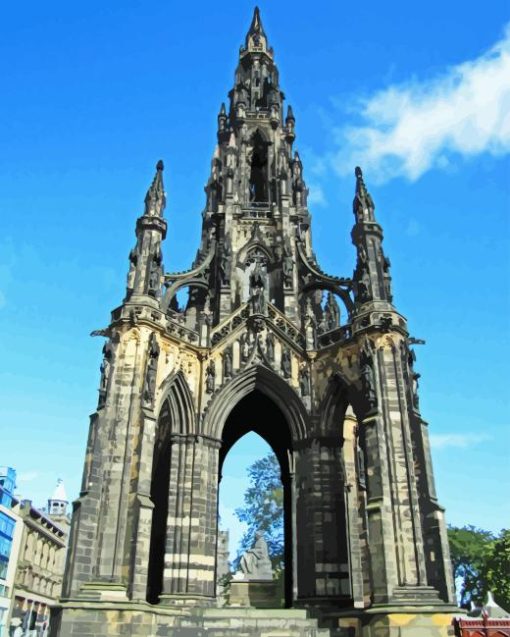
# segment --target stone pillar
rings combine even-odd
[[[132,553],[129,557],[130,583],[130,597],[134,600],[145,601],[147,594],[148,570],[150,551],[152,517],[154,505],[151,499],[151,483],[153,454],[156,426],[156,420],[152,411],[144,409],[142,422],[140,429],[139,444],[136,452],[138,469],[136,478],[133,480],[135,489],[130,497],[129,535],[132,539],[130,544]]]
[[[424,541],[427,577],[428,584],[434,587],[439,593],[442,600],[452,604],[456,603],[449,547],[443,508],[438,504],[435,488],[428,431],[428,424],[416,413],[411,413],[411,427],[419,493],[423,537]]]
[[[98,524],[98,514],[101,496],[101,486],[103,475],[101,458],[102,454],[101,450],[104,444],[104,432],[101,427],[101,419],[99,414],[95,413],[91,417],[80,496],[73,504],[73,510],[69,544],[69,557],[66,564],[62,593],[64,599],[75,597],[84,583],[92,580],[95,576],[94,568],[95,564],[97,528]]]
[[[162,603],[171,604],[187,598],[213,598],[215,594],[215,560],[217,540],[218,442],[193,435],[173,436],[171,450],[168,517],[163,586]]]
[[[353,604],[355,608],[362,608],[364,604],[364,597],[362,551],[360,539],[361,531],[359,527],[359,480],[356,453],[357,453],[357,438],[356,434],[357,424],[356,418],[349,407],[344,418],[343,429],[343,463],[345,474],[345,493],[347,528],[347,534],[349,545],[349,569]]]
[[[350,588],[346,528],[346,514],[344,498],[344,483],[341,459],[340,434],[336,437],[323,437],[314,439],[309,445],[298,467],[301,474],[298,478],[301,488],[298,493],[298,510],[299,574],[299,597],[313,603],[336,603],[339,597],[350,598]],[[302,528],[303,517],[305,521]]]

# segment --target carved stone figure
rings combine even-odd
[[[273,333],[269,331],[266,336],[265,342],[266,348],[266,355],[269,361],[272,362],[274,361],[275,349],[275,344],[274,337]]]
[[[233,373],[232,356],[230,349],[226,349],[223,354],[223,374],[225,379],[230,379]]]
[[[328,330],[336,329],[340,324],[340,310],[337,302],[333,293],[328,292],[326,305],[325,310]]]
[[[289,349],[285,348],[282,350],[281,367],[282,371],[285,378],[290,378],[292,374],[291,363],[291,355]]]
[[[360,445],[358,439],[356,442],[356,455],[358,474],[358,480],[359,484],[362,488],[366,488],[366,476],[365,457],[364,452]]]
[[[363,394],[371,411],[377,407],[377,395],[375,385],[375,380],[374,371],[372,367],[372,358],[367,352],[363,351],[360,357],[360,373],[361,377]]]
[[[268,546],[261,532],[257,532],[255,538],[255,542],[252,548],[247,551],[241,556],[240,565],[240,571],[242,575],[242,579],[249,580],[272,580],[273,576],[272,565],[269,557]]]
[[[143,392],[143,403],[145,407],[153,408],[156,385],[157,370],[160,348],[155,333],[152,333],[150,339],[149,344],[148,359]]]
[[[299,379],[301,395],[304,396],[310,396],[310,377],[308,369],[304,366],[300,371],[300,377]]]
[[[105,343],[103,350],[103,359],[100,368],[101,376],[100,383],[98,407],[99,408],[103,407],[106,402],[108,387],[108,383],[111,371],[113,352],[112,347],[110,343]]]
[[[289,246],[285,244],[283,256],[282,267],[284,285],[289,288],[292,284],[293,278],[294,265],[294,261]]]
[[[362,267],[360,277],[357,283],[358,297],[359,301],[363,302],[371,300],[370,287],[370,277],[368,271],[366,267]]]
[[[250,287],[250,297],[253,314],[262,314],[265,310],[265,297],[266,277],[264,272],[260,266],[259,262],[257,262],[254,269],[251,274],[249,279]]]
[[[241,358],[242,362],[247,362],[248,359],[250,354],[250,346],[249,337],[246,333],[242,335],[240,342],[240,350]]]
[[[216,371],[214,361],[211,360],[208,365],[206,369],[206,392],[210,394],[214,392],[215,387],[215,383]]]
[[[136,267],[138,262],[138,255],[136,247],[130,251],[129,258],[130,265],[129,268],[127,280],[127,286],[128,290],[132,290],[134,287],[136,271]]]
[[[228,285],[230,278],[230,274],[231,264],[232,260],[230,247],[227,239],[223,247],[223,251],[220,258],[219,269],[221,283],[224,285]]]
[[[419,392],[418,394],[419,386],[419,379],[422,375],[418,373],[413,373],[412,377],[413,381],[412,386],[413,401],[413,405],[416,410],[419,410]]]
[[[161,253],[159,247],[158,247],[150,261],[149,277],[148,284],[148,294],[152,296],[156,297],[160,294],[161,282],[161,261],[162,263]]]

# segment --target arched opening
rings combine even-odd
[[[160,414],[154,447],[154,451],[151,484],[151,499],[154,505],[151,530],[147,590],[147,602],[155,604],[159,602],[159,597],[163,590],[163,577],[168,508],[168,493],[170,474],[170,466],[171,446],[170,439],[171,419],[169,402],[165,401]]]
[[[267,544],[273,578],[276,582],[275,604],[282,605],[283,592],[284,540],[283,509],[283,486],[281,480],[281,467],[272,449],[266,441],[253,431],[242,436],[231,448],[223,461],[218,500],[219,520],[216,579],[217,585],[217,596],[222,605],[231,578],[242,573],[241,556],[254,545],[257,532],[262,532],[264,540]]]
[[[266,441],[277,457],[281,471],[281,481],[283,489],[284,534],[284,590],[285,606],[292,606],[293,568],[292,531],[292,514],[291,479],[289,467],[289,453],[292,448],[289,424],[279,407],[267,396],[255,388],[237,403],[228,416],[223,428],[219,464],[219,475],[221,479],[223,463],[229,451],[238,440],[246,434],[253,431]]]
[[[268,158],[267,145],[258,129],[251,138],[252,150],[250,160],[251,169],[250,170],[249,195],[250,202],[257,203],[268,202]]]

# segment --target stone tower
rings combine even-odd
[[[47,508],[48,516],[54,521],[62,525],[67,529],[70,521],[68,511],[69,501],[66,492],[63,480],[58,478],[56,486],[51,498],[48,499]]]
[[[200,247],[188,272],[164,273],[162,247],[166,232],[163,163],[159,161],[136,227],[136,242],[130,253],[126,295],[106,331],[97,411],[92,415],[81,493],[74,505],[70,555],[61,607],[54,614],[54,635],[202,635],[215,616],[219,483],[224,456],[240,437],[253,429],[270,444],[280,461],[284,491],[285,535],[285,591],[287,607],[303,608],[299,635],[446,635],[454,597],[443,511],[437,501],[428,440],[428,426],[420,415],[414,354],[406,323],[393,304],[389,259],[383,251],[383,234],[360,168],[356,168],[352,240],[357,253],[353,276],[339,277],[324,273],[313,253],[303,165],[295,147],[295,120],[291,106],[286,108],[273,55],[257,8],[240,54],[233,87],[218,114],[217,141],[208,178]],[[316,632],[310,612],[332,631]],[[290,627],[298,611],[280,611]],[[260,635],[243,615],[246,634]],[[179,304],[176,293],[187,288],[187,302]]]

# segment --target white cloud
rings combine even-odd
[[[391,86],[360,102],[358,111],[362,119],[361,125],[336,128],[336,138],[342,148],[334,157],[334,167],[341,174],[350,174],[356,164],[370,172],[370,178],[382,182],[401,175],[413,181],[432,168],[447,169],[458,156],[468,157],[483,153],[501,155],[510,152],[510,24],[507,24],[503,38],[488,51],[479,57],[450,68],[442,75],[432,79]]]
[[[477,445],[486,442],[490,440],[490,436],[483,434],[468,433],[462,434],[455,434],[448,433],[444,434],[432,434],[430,437],[430,441],[432,448],[438,449],[451,448],[465,448]]]
[[[17,474],[16,479],[17,483],[26,483],[31,482],[38,478],[39,477],[39,473],[35,471],[27,471],[25,472],[21,472]]]
[[[309,189],[308,204],[316,206],[325,205],[326,203],[326,199],[322,188],[319,184],[315,183],[309,183]]]

